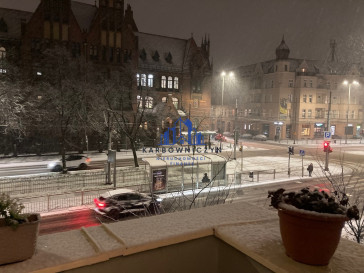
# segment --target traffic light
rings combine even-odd
[[[328,152],[331,153],[332,152],[332,148],[330,146],[330,142],[328,141],[324,141],[324,152]]]
[[[290,146],[288,148],[288,152],[290,155],[294,155],[294,147]]]

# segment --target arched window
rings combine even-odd
[[[162,97],[162,101],[163,103],[167,103],[168,100],[167,97]]]
[[[141,74],[141,86],[146,86],[146,74]]]
[[[162,76],[161,79],[161,86],[162,88],[166,88],[166,76]]]
[[[4,47],[0,47],[0,59],[4,59],[6,56],[6,49]]]
[[[140,74],[136,74],[137,82],[137,86],[140,86]]]
[[[178,77],[174,77],[174,89],[178,89],[179,88],[178,85]]]
[[[172,100],[172,102],[176,109],[178,109],[178,99],[173,97]]]
[[[145,108],[150,109],[154,108],[153,107],[153,98],[148,96],[146,96],[145,99]]]
[[[153,76],[154,75],[150,74],[148,76],[148,87],[153,87]]]
[[[170,75],[168,78],[168,89],[172,89],[173,87],[173,79]]]

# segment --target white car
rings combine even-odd
[[[251,139],[261,141],[266,141],[267,140],[267,136],[263,135],[264,134],[261,134],[253,136],[253,138]]]
[[[79,169],[83,170],[87,168],[91,160],[89,157],[82,155],[70,155],[66,157],[66,165],[67,169]],[[62,160],[56,160],[58,161],[49,162],[47,166],[48,169],[52,171],[57,172],[62,171]]]

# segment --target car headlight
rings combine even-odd
[[[161,198],[156,198],[156,201],[161,202],[164,200]]]
[[[52,162],[48,164],[48,168],[52,168],[55,167],[56,163],[54,162]]]

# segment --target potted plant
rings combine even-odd
[[[357,206],[348,207],[348,197],[343,193],[340,200],[336,200],[334,196],[329,194],[324,191],[315,190],[311,191],[307,188],[303,188],[298,192],[286,192],[282,188],[275,191],[269,191],[268,196],[271,200],[271,206],[277,209],[280,221],[280,230],[283,243],[287,255],[296,261],[312,265],[327,265],[334,253],[340,240],[341,231],[346,221],[359,218],[359,212]]]
[[[35,250],[39,227],[40,218],[40,214],[23,214],[21,213],[24,208],[24,206],[15,199],[11,198],[8,194],[2,193],[0,196],[0,265],[15,262],[22,261],[33,256]]]

